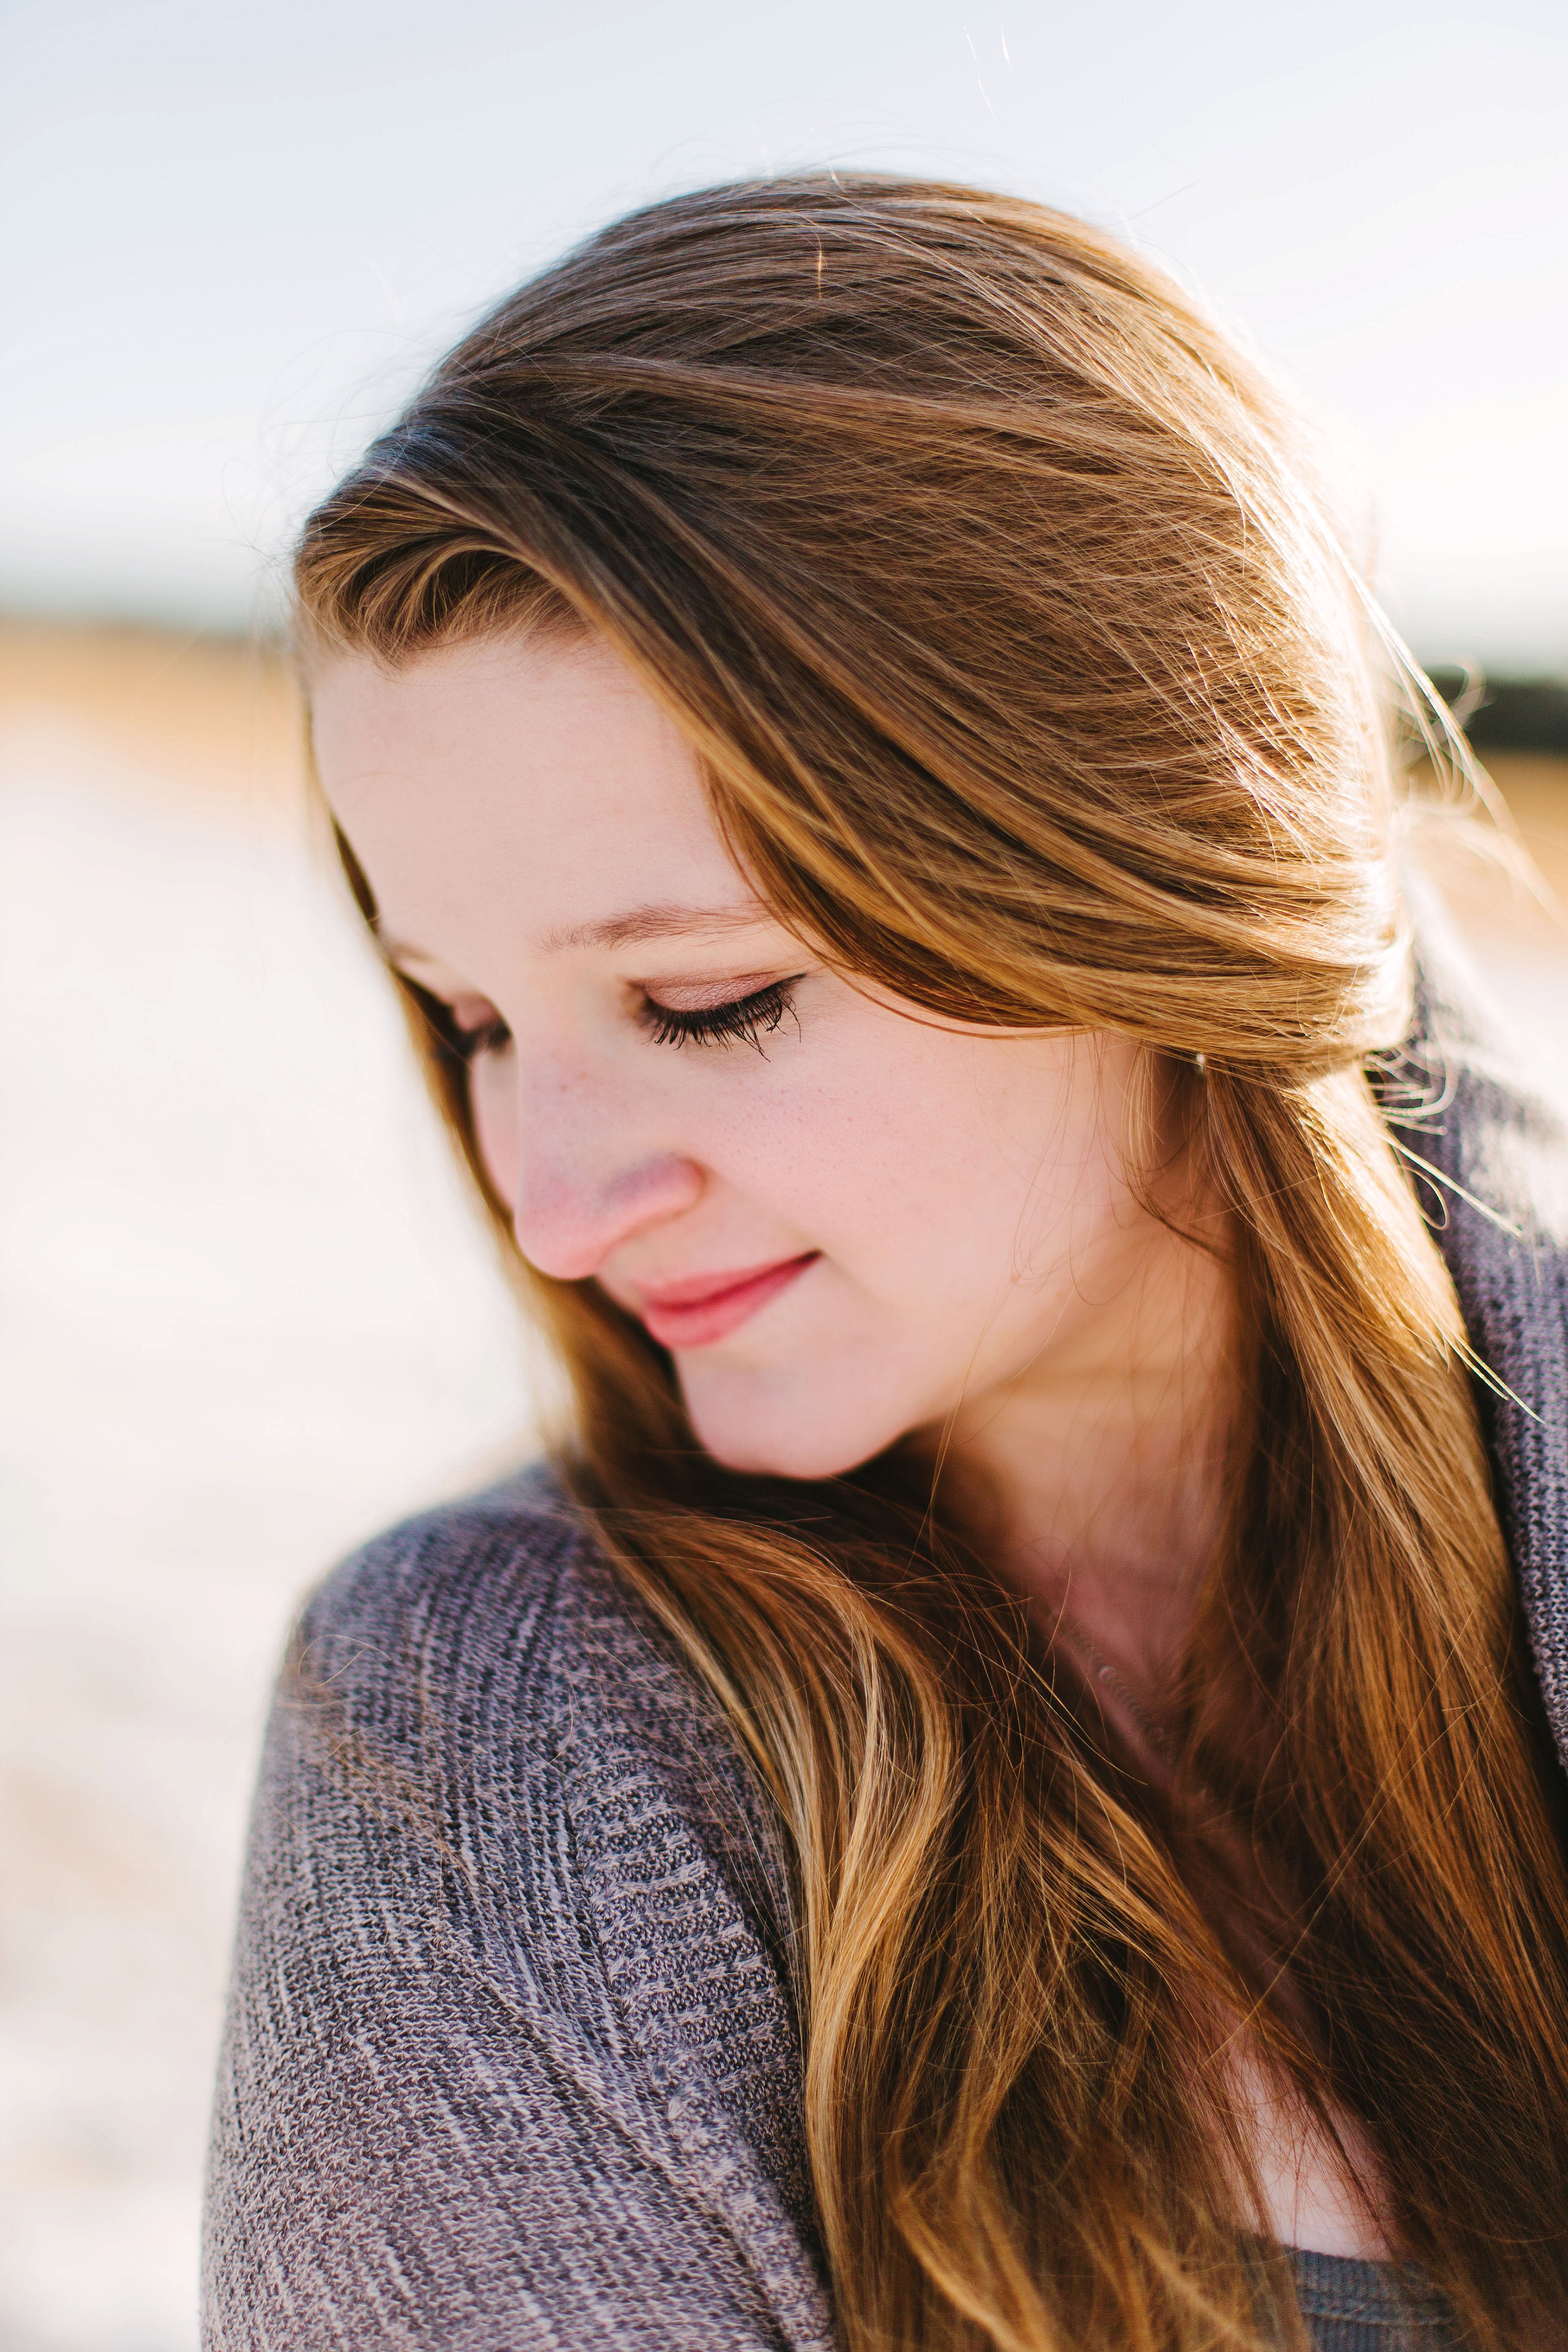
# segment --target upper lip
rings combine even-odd
[[[779,1269],[816,1254],[809,1251],[789,1254],[775,1259],[711,1274],[696,1276],[658,1286],[638,1286],[639,1307],[658,1311],[700,1306]]]

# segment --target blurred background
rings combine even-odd
[[[1476,733],[1542,866],[1568,898],[1568,26],[1561,3],[1068,0],[580,0],[560,12],[523,0],[8,1],[0,16],[0,1138],[4,1146],[4,2088],[0,2344],[6,2352],[192,2352],[200,2153],[248,1781],[270,1677],[290,1611],[308,1581],[375,1527],[522,1452],[531,1410],[521,1335],[415,1088],[395,1019],[331,881],[302,793],[298,698],[277,642],[279,556],[302,510],[481,305],[570,240],[632,204],[725,176],[826,163],[920,168],[1033,194],[1121,230],[1198,284],[1327,423],[1398,624],[1451,690],[1485,686]],[[1478,864],[1446,875],[1485,982],[1547,1086],[1568,1095],[1566,934],[1521,890]]]

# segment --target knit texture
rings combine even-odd
[[[1314,2352],[1461,2352],[1460,2340],[1448,2308],[1425,2288],[1418,2274],[1388,2264],[1297,2251],[1290,2254],[1298,2301],[1309,2328]]]
[[[534,2347],[824,2352],[833,2342],[802,2146],[799,2046],[781,1955],[782,1885],[773,1829],[716,1712],[541,1473],[397,1528],[336,1571],[307,1605],[279,1689],[256,1801],[213,2134],[205,2235],[204,2341],[209,2352],[534,2351]],[[1520,1092],[1465,1009],[1465,988],[1426,979],[1405,1068],[1431,1107],[1398,1132],[1472,1199],[1443,1195],[1441,1236],[1476,1350],[1511,1395],[1487,1403],[1500,1496],[1551,1724],[1568,1759],[1568,1141],[1552,1115]],[[1311,2257],[1300,2275],[1319,2352],[1434,2347],[1429,2326],[1409,2333],[1371,2267]]]

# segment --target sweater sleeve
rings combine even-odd
[[[255,1807],[209,2162],[204,2256],[204,2343],[209,2352],[325,2352],[328,2347],[517,2352],[534,2347],[787,2347],[824,2341],[816,2322],[793,2326],[721,2197],[709,2193],[611,1982],[562,1766],[556,1621],[570,1539],[536,1529],[520,1555],[516,1517],[472,1513],[387,1538],[332,1578],[306,1612],[276,1697]]]

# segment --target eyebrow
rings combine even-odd
[[[650,940],[749,929],[773,919],[760,901],[743,908],[700,909],[665,904],[649,904],[600,920],[549,931],[541,944],[547,953],[571,949],[617,948]],[[377,940],[383,955],[393,963],[436,961],[421,950],[377,930]]]
[[[757,901],[744,908],[700,909],[670,905],[646,905],[601,920],[547,933],[542,943],[546,951],[596,947],[615,949],[649,940],[751,929],[769,919],[768,910]]]

